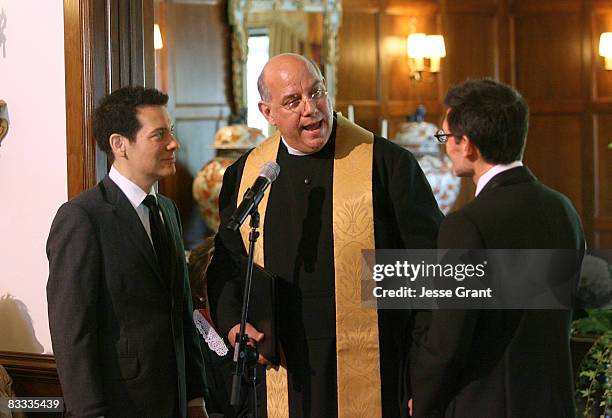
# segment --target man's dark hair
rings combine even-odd
[[[109,139],[112,134],[119,134],[128,138],[131,142],[135,141],[136,134],[141,127],[139,120],[137,118],[137,108],[145,106],[165,106],[168,101],[168,96],[156,89],[152,88],[145,88],[141,86],[126,86],[118,89],[102,98],[94,113],[93,122],[93,131],[94,137],[100,149],[106,153],[111,163],[115,160],[110,146]]]
[[[480,151],[485,161],[492,164],[507,164],[522,158],[525,147],[529,121],[529,110],[527,104],[519,92],[507,85],[489,79],[469,80],[450,88],[443,103],[450,108],[447,117],[447,124],[456,141],[464,135],[468,137]]]

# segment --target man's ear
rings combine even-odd
[[[113,133],[109,138],[109,142],[112,152],[116,159],[119,157],[127,158],[126,149],[126,144],[128,140],[127,138],[119,134]]]
[[[276,126],[276,124],[274,118],[271,113],[271,108],[269,104],[265,102],[259,100],[258,107],[261,113],[271,126]]]
[[[480,158],[480,152],[476,146],[471,140],[468,136],[464,135],[462,138],[463,146],[462,152],[464,157],[465,158],[471,161],[474,161]]]

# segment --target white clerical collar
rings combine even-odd
[[[477,185],[475,196],[477,196],[491,179],[497,175],[503,172],[511,169],[517,167],[523,166],[522,161],[518,160],[508,164],[499,164],[492,167],[479,178]]]
[[[283,143],[287,148],[289,154],[292,155],[299,156],[303,156],[313,154],[311,153],[306,153],[298,150],[290,146],[281,135],[281,139]]]
[[[109,173],[110,179],[117,185],[126,196],[132,205],[135,209],[142,204],[147,195],[151,194],[156,197],[155,189],[152,185],[150,192],[148,194],[144,192],[140,187],[120,173],[113,164]]]

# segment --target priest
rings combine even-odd
[[[426,324],[426,317],[407,310],[374,310],[361,307],[361,249],[435,248],[438,227],[442,217],[426,178],[411,153],[351,122],[333,110],[321,72],[311,61],[299,55],[283,54],[274,57],[266,64],[258,80],[260,96],[259,110],[278,131],[226,170],[220,197],[221,226],[215,242],[216,250],[209,271],[209,293],[214,321],[232,345],[239,327],[244,278],[242,266],[247,256],[249,224],[248,219],[236,233],[226,229],[228,220],[266,162],[277,161],[281,174],[266,192],[258,207],[261,218],[261,234],[255,250],[255,262],[278,276],[275,300],[278,312],[277,336],[282,354],[280,367],[268,368],[261,401],[268,417],[406,417],[410,389],[408,372],[411,346]],[[263,342],[267,336],[248,323],[246,329],[251,341]]]

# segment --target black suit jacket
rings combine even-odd
[[[171,242],[171,277],[162,277],[151,242],[136,212],[124,194],[111,179],[107,177],[96,186],[61,206],[53,222],[47,244],[50,270],[47,291],[51,337],[68,416],[89,417],[165,417],[186,416],[186,400],[203,396],[204,390],[202,357],[192,316],[191,301],[178,212],[173,202],[161,195],[157,196]]]
[[[521,417],[557,418],[574,416],[573,391],[569,342],[571,311],[547,310],[493,310],[443,311],[432,311],[432,323],[420,349],[413,377],[415,417],[464,417],[474,418]],[[474,200],[462,209],[448,216],[442,223],[438,241],[439,248],[469,249],[474,248],[508,249],[529,248],[578,250],[577,265],[581,262],[584,249],[584,239],[580,220],[570,201],[563,195],[541,184],[526,167],[517,167],[501,173],[494,177]]]

